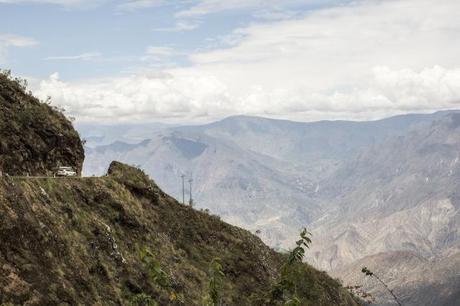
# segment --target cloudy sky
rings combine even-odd
[[[31,89],[41,98],[52,97],[54,103],[63,107],[80,122],[158,122],[191,123],[206,122],[236,114],[243,114],[308,121],[323,119],[370,119],[408,112],[427,112],[460,107],[460,1],[452,0],[200,0],[0,0],[0,67],[12,69],[14,74],[28,78]]]

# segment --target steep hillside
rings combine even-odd
[[[108,176],[99,178],[64,178],[60,179],[0,178],[0,302],[33,305],[83,304],[88,305],[126,305],[133,296],[140,293],[148,294],[165,305],[199,305],[207,290],[209,264],[213,258],[220,257],[225,275],[223,293],[225,305],[266,305],[265,297],[278,276],[283,257],[266,246],[255,236],[246,231],[222,222],[218,218],[182,205],[164,193],[139,170],[119,163],[112,163]],[[305,305],[357,305],[340,285],[325,274],[303,264],[299,270],[301,281],[297,290]],[[149,248],[168,278],[177,298],[171,303],[169,291],[148,280],[147,269],[138,256],[144,247]]]
[[[25,86],[21,81],[12,79],[8,73],[1,72],[0,77],[0,171],[9,175],[51,175],[58,166],[72,166],[80,173],[83,164],[84,154],[83,147],[78,134],[73,128],[71,122],[63,115],[25,91]]]

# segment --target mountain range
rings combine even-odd
[[[232,117],[206,125],[166,127],[142,130],[143,139],[116,139],[110,144],[104,141],[104,133],[95,126],[90,133],[82,131],[84,138],[99,135],[101,143],[88,144],[83,172],[87,175],[99,175],[104,173],[110,160],[118,160],[139,166],[152,176],[161,187],[182,202],[181,174],[193,179],[192,192],[195,206],[211,210],[229,222],[256,232],[268,244],[277,249],[288,249],[299,228],[306,225],[313,232],[313,245],[307,260],[318,268],[329,271],[351,286],[363,281],[366,289],[374,293],[383,306],[387,301],[384,292],[375,285],[357,277],[360,273],[359,264],[367,264],[381,273],[402,297],[405,305],[452,305],[459,293],[457,284],[460,278],[458,270],[448,274],[440,272],[450,267],[458,267],[460,236],[458,180],[460,175],[460,116],[457,111],[445,111],[432,114],[410,114],[369,122],[327,121],[306,123],[245,116]],[[425,277],[427,269],[435,274],[432,282]],[[405,272],[398,268],[401,263],[410,262]],[[434,292],[422,299],[416,292]],[[111,126],[112,136],[119,127]]]

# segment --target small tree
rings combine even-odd
[[[223,278],[225,275],[222,269],[223,269],[220,258],[214,258],[211,262],[209,268],[209,274],[210,278],[209,283],[209,290],[203,301],[203,306],[218,306],[222,305],[222,298]]]
[[[382,279],[377,275],[366,267],[363,267],[361,272],[367,276],[373,277],[381,283],[390,294],[398,305],[401,306],[403,306],[402,305],[397,297],[394,293]]]
[[[291,252],[288,258],[287,266],[288,265],[289,266],[296,262],[302,262],[303,259],[307,248],[308,248],[312,241],[310,237],[311,237],[311,233],[306,230],[308,229],[304,228],[303,228],[300,234],[300,240],[296,241],[296,246]]]
[[[146,266],[148,270],[149,278],[157,285],[162,288],[167,288],[171,287],[171,282],[166,272],[162,270],[160,262],[156,259],[152,252],[146,248],[143,248],[140,253],[140,257],[142,261]]]
[[[296,241],[296,246],[289,254],[286,261],[283,265],[281,270],[281,274],[280,278],[278,282],[274,287],[271,293],[271,301],[280,300],[284,302],[284,305],[295,306],[301,306],[301,301],[297,294],[297,286],[296,282],[292,280],[290,276],[293,268],[296,264],[302,263],[305,255],[306,249],[308,249],[312,241],[310,237],[311,237],[311,233],[306,230],[308,229],[303,228],[300,234],[300,239]]]
[[[159,261],[155,257],[153,253],[147,248],[143,248],[140,252],[140,258],[146,267],[149,278],[153,283],[159,287],[168,291],[170,301],[173,301],[177,299],[177,295],[173,289],[173,283],[169,275],[163,270]],[[152,306],[156,306],[157,304],[153,298],[143,293],[134,296],[131,300],[132,305]]]

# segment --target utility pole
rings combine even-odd
[[[185,204],[185,175],[183,174],[181,175],[182,183],[182,204],[186,205]]]
[[[189,188],[190,186],[189,190],[190,194],[189,195],[189,205],[192,206],[193,206],[192,190],[192,185],[193,179],[191,178],[188,180],[189,184]]]

